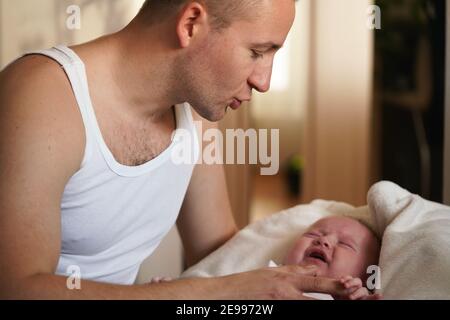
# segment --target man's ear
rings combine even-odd
[[[200,33],[203,30],[208,28],[208,17],[207,12],[204,6],[198,2],[194,1],[184,7],[180,13],[177,20],[177,34],[180,46],[184,48],[188,47],[191,43],[194,37]]]

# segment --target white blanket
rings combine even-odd
[[[343,215],[355,217],[365,221],[383,239],[380,258],[381,278],[381,292],[386,299],[450,299],[450,208],[439,204],[427,201],[389,182],[380,182],[373,186],[368,194],[368,206],[356,208],[344,203],[329,201],[317,200],[307,205],[301,205],[284,211],[252,224],[241,231],[227,243],[197,264],[183,273],[181,277],[209,277],[226,275],[266,267],[268,262],[273,259],[278,265],[297,237],[316,221],[328,215]]]
[[[369,191],[368,198],[369,207],[375,219],[375,225],[379,234],[383,233],[381,254],[380,259],[382,293],[386,299],[450,299],[450,207],[425,200],[419,196],[414,195],[394,184],[389,182],[382,182],[377,184]]]

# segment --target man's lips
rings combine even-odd
[[[237,109],[241,106],[242,102],[241,100],[234,98],[233,97],[232,103],[231,101],[230,107],[235,110]]]

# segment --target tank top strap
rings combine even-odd
[[[89,104],[89,99],[86,93],[87,79],[85,79],[85,68],[83,63],[75,54],[72,50],[64,46],[56,46],[51,49],[32,51],[25,54],[24,56],[33,55],[40,55],[48,57],[58,63],[63,69],[69,81],[82,117],[82,119],[85,129],[86,141],[85,154],[81,166],[85,166],[84,165],[92,153],[92,135],[93,135],[89,119],[92,116]]]

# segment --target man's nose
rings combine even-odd
[[[250,87],[262,93],[269,92],[272,73],[273,62],[269,63],[271,64],[264,65],[257,67],[254,71],[250,76],[248,80]]]

